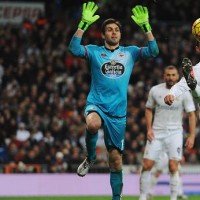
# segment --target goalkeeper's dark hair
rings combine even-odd
[[[105,34],[105,27],[109,24],[113,24],[113,23],[117,25],[119,28],[121,33],[121,23],[113,18],[110,18],[106,20],[102,23],[101,30],[102,33]]]

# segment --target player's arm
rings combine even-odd
[[[181,95],[185,92],[189,91],[190,89],[187,84],[184,78],[181,78],[181,80],[179,82],[172,86],[171,90],[170,88],[169,94],[165,96],[164,100],[167,105],[172,105],[175,99]]]
[[[136,6],[132,8],[132,15],[131,17],[133,20],[141,29],[145,34],[148,34],[148,37],[152,39],[149,40],[154,40],[154,38],[151,32],[151,27],[149,23],[149,16],[147,7],[142,6],[140,5],[136,5]]]
[[[149,17],[148,8],[144,6],[138,5],[133,8],[132,9],[132,15],[131,17],[136,24],[140,27],[142,31],[146,34],[147,38],[149,41],[153,41],[154,39],[154,37],[152,33],[152,29],[149,22]]]
[[[142,6],[140,5],[136,5],[132,10],[132,15],[131,17],[133,20],[141,29],[145,34],[148,40],[148,47],[142,49],[142,57],[144,58],[155,57],[158,55],[159,51],[157,44],[154,37],[152,33],[152,31],[151,27],[149,23],[149,16],[147,7]]]
[[[153,114],[153,110],[150,108],[146,107],[145,110],[145,115],[147,130],[147,138],[150,142],[151,141],[154,139],[154,135],[152,127]]]
[[[78,24],[78,28],[71,40],[69,46],[69,51],[73,54],[77,56],[84,57],[85,55],[85,50],[83,46],[81,46],[81,40],[84,33],[88,28],[89,26],[100,18],[99,15],[95,15],[95,14],[98,9],[98,5],[93,2],[86,2],[88,3],[84,3],[82,9],[82,17],[80,23]]]
[[[196,116],[194,110],[193,112],[189,112],[188,114],[189,122],[189,134],[186,141],[185,146],[189,149],[193,148],[195,139],[195,134],[196,120]]]
[[[83,32],[87,30],[89,26],[100,18],[100,16],[99,15],[95,15],[95,14],[98,9],[97,3],[96,5],[95,2],[87,2],[89,3],[84,3],[82,9],[82,18],[78,26],[79,29],[83,31]]]

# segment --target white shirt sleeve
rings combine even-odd
[[[180,81],[173,86],[170,90],[169,94],[175,95],[174,96],[175,98],[179,96],[183,93],[190,90],[184,77],[182,77]],[[193,67],[194,75],[197,81],[198,86],[200,86],[200,62],[198,63],[194,66]]]
[[[170,90],[169,94],[174,95],[175,98],[190,90],[190,88],[188,86],[186,81],[184,77],[182,77],[179,82],[176,83]]]
[[[152,87],[149,92],[148,98],[146,104],[146,108],[148,108],[153,109],[155,106],[155,101],[153,96],[154,88],[156,87]]]

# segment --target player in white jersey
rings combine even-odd
[[[162,152],[159,157],[159,158],[155,163],[154,168],[153,166],[152,173],[150,183],[149,190],[147,198],[148,200],[152,199],[152,198],[154,194],[154,190],[159,178],[162,173],[166,173],[165,174],[169,172],[168,168],[168,164],[169,160],[168,156],[166,152]],[[178,167],[179,173],[179,186],[178,195],[178,199],[182,199],[186,200],[188,199],[187,195],[184,194],[183,187],[182,177],[181,170],[181,164],[180,162]]]
[[[181,95],[183,93],[190,90],[192,95],[197,103],[200,103],[200,62],[194,66],[193,67],[191,62],[188,58],[184,58],[182,62],[182,69],[184,77],[182,77],[180,81],[171,88],[171,89],[164,99],[165,103],[169,105],[172,105],[175,99]],[[197,41],[196,44],[196,51],[199,55],[200,53],[200,42]]]
[[[185,111],[188,113],[189,121],[189,129],[190,133],[186,141],[185,147],[192,148],[194,144],[195,132],[196,121],[195,110],[195,106],[191,95],[189,91],[184,93],[175,100],[171,106],[165,104],[164,97],[168,94],[171,87],[178,81],[179,77],[178,71],[175,66],[170,65],[165,68],[164,73],[164,77],[165,83],[162,83],[151,88],[146,105],[145,113],[147,128],[147,141],[145,150],[144,154],[143,163],[142,169],[140,177],[140,200],[146,200],[149,189],[150,175],[151,170],[154,165],[156,160],[158,160],[161,152],[165,151],[169,158],[169,163],[171,200],[175,200],[177,199],[179,183],[178,165],[182,157],[183,136],[182,119],[183,112]]]

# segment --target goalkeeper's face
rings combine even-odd
[[[107,24],[105,28],[105,32],[103,34],[102,32],[102,37],[105,41],[105,44],[111,46],[115,47],[119,46],[119,42],[121,38],[121,33],[120,29],[118,25],[114,23],[110,23],[112,24]]]

